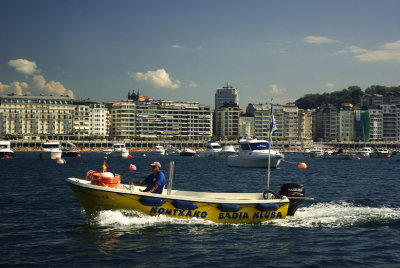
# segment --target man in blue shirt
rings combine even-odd
[[[165,176],[163,172],[161,170],[161,165],[159,162],[155,162],[150,165],[152,169],[152,174],[151,174],[144,180],[142,180],[138,182],[134,182],[133,184],[138,186],[147,185],[146,189],[142,191],[144,192],[161,194],[164,188],[165,182]]]

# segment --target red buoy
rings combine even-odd
[[[304,163],[299,163],[298,166],[299,169],[306,169],[307,167],[308,166]]]

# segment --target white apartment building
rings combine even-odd
[[[24,96],[9,94],[10,95],[0,96],[0,136],[7,136],[18,135],[28,137],[36,137],[44,135],[53,139],[66,139],[66,136],[73,134],[73,119],[74,107],[71,99],[67,96]]]
[[[196,102],[185,102],[163,101],[143,102],[129,100],[114,104],[111,110],[111,120],[110,135],[119,139],[128,139],[134,137],[186,137],[190,138],[205,137],[210,137],[212,134],[212,113],[209,106],[202,105]]]
[[[383,113],[381,108],[377,107],[369,107],[370,117],[370,139],[374,140],[383,138]]]
[[[108,116],[108,109],[106,109],[104,104],[92,103],[94,104],[90,104],[90,116],[89,120],[90,126],[90,135],[107,137],[108,135],[109,137],[109,131],[108,125],[109,127]]]

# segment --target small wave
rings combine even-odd
[[[345,201],[336,201],[338,202],[320,203],[314,204],[308,207],[299,208],[295,215],[292,217],[288,217],[282,221],[277,221],[267,222],[270,224],[287,227],[304,228],[337,228],[354,226],[387,224],[391,222],[400,220],[400,208],[379,207],[373,208],[375,207],[358,206],[353,203]]]

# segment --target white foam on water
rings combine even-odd
[[[294,216],[288,217],[284,220],[279,220],[267,222],[265,223],[280,226],[299,228],[337,228],[361,225],[364,224],[380,224],[378,223],[400,220],[400,208],[378,207],[378,208],[362,206],[358,206],[352,203],[345,201],[339,201],[335,202],[321,203],[314,204],[308,207],[302,207],[298,209]]]
[[[138,226],[136,227],[144,226],[157,225],[168,224],[202,224],[204,225],[217,224],[212,222],[201,219],[194,218],[190,219],[179,219],[165,216],[165,215],[152,216],[136,211],[101,211],[94,221],[101,226],[117,226],[121,227],[126,226]]]

